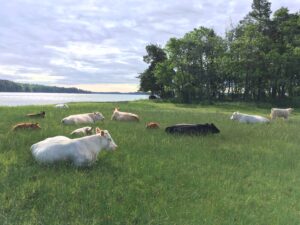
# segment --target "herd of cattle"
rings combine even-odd
[[[93,164],[95,161],[99,152],[103,149],[108,150],[114,150],[118,147],[107,130],[102,130],[97,127],[93,135],[93,127],[85,126],[77,129],[71,132],[71,135],[81,135],[82,137],[71,139],[64,136],[57,136],[49,138],[32,145],[31,148],[31,152],[36,160],[41,163],[51,163],[59,161],[71,161],[76,166],[87,166]],[[213,123],[207,124],[178,124],[164,128],[167,133],[196,135],[203,134],[213,134],[221,132]],[[242,123],[267,123],[279,117],[281,117],[287,120],[293,109],[291,108],[284,109],[272,108],[271,110],[270,119],[261,116],[245,114],[237,112],[233,113],[230,119],[238,121]],[[92,112],[94,113],[77,114],[66,117],[61,120],[62,124],[68,125],[73,124],[92,124],[98,121],[102,121],[106,118],[99,112]],[[111,120],[122,121],[134,121],[139,122],[139,116],[132,113],[119,111],[119,108],[115,108],[112,115]],[[42,129],[38,123],[19,123],[13,127],[13,130],[24,129]],[[46,114],[43,110],[41,113],[27,114],[26,117],[36,117],[45,118]],[[151,122],[146,125],[147,130],[161,127],[157,122]],[[70,108],[65,104],[57,104],[55,108]]]

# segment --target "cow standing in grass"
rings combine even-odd
[[[75,139],[71,139],[64,136],[59,136],[48,138],[35,144],[31,145],[31,151],[35,159],[40,163],[52,163],[60,161],[71,161],[76,166],[87,166],[91,165],[96,161],[98,153],[103,149],[110,150],[115,150],[117,147],[111,136],[107,130],[101,130],[98,128],[96,128],[96,134],[94,135],[84,137]]]
[[[272,107],[270,116],[272,120],[277,118],[281,117],[287,120],[289,116],[293,110],[293,108],[282,109],[278,108],[273,108]]]

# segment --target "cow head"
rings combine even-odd
[[[31,123],[33,124],[30,124],[30,127],[33,129],[41,129],[40,125],[38,124],[40,123],[34,123],[36,124]]]
[[[93,130],[93,128],[92,127],[88,127],[85,129],[86,133],[87,134],[91,135]]]
[[[104,120],[105,118],[102,114],[98,112],[94,112],[93,115],[94,122],[95,121],[100,120]]]
[[[240,117],[240,113],[238,112],[234,112],[230,118],[232,120],[238,120]]]
[[[211,128],[212,133],[220,133],[220,131],[212,122],[210,125],[210,130]]]
[[[118,115],[119,109],[120,108],[116,107],[113,112],[111,119],[112,120],[116,119],[117,115]]]
[[[102,130],[97,127],[95,130],[96,132],[96,134],[100,135],[104,141],[104,143],[102,144],[104,144],[103,148],[107,150],[116,150],[117,146],[118,147],[107,130]]]

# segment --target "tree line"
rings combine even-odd
[[[226,33],[225,37],[221,37],[212,29],[204,27],[197,28],[187,33],[181,38],[171,38],[163,48],[156,44],[150,44],[146,46],[147,55],[143,57],[144,62],[149,64],[148,68],[138,76],[140,80],[140,90],[158,95],[162,98],[176,99],[182,102],[225,100],[243,100],[268,101],[295,97],[300,95],[300,19],[299,12],[290,13],[288,9],[283,7],[271,14],[271,3],[266,0],[253,0],[252,9],[235,27],[231,27]]]
[[[92,92],[82,90],[77,88],[68,88],[52,86],[39,85],[35,84],[29,84],[17,83],[12,81],[6,80],[0,80],[0,92],[32,92],[51,93],[90,93]]]

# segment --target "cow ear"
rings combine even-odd
[[[104,131],[102,129],[100,135],[103,136],[105,135]]]
[[[97,135],[97,133],[101,133],[101,128],[100,130],[97,126],[95,130]]]

